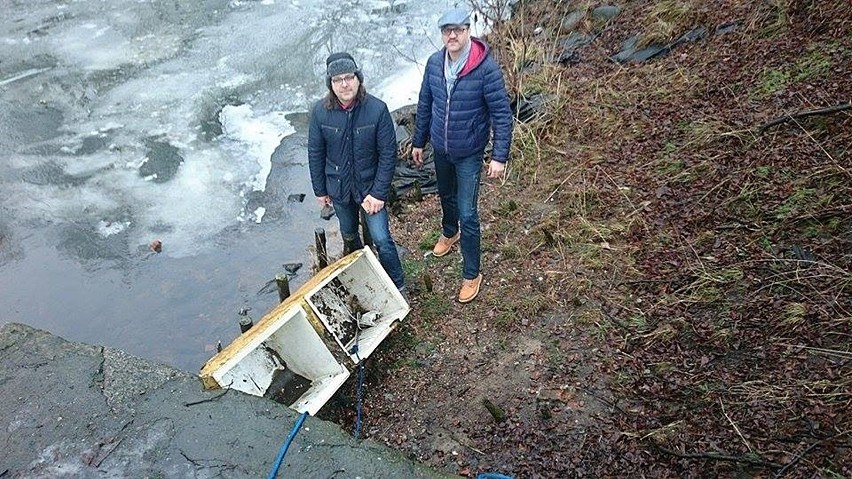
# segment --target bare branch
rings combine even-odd
[[[817,109],[801,110],[792,114],[787,114],[777,118],[765,124],[759,128],[759,133],[763,133],[770,128],[797,119],[811,116],[826,115],[852,109],[852,102],[848,102],[831,107]]]

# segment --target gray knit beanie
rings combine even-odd
[[[348,53],[342,52],[338,53],[335,53],[329,56],[326,61],[327,69],[327,76],[329,79],[342,74],[358,72],[358,68],[353,59]]]

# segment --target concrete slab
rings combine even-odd
[[[232,390],[203,391],[198,376],[128,355],[117,350],[71,342],[22,324],[8,323],[0,327],[0,473],[0,478],[115,478],[138,477],[179,478],[255,478],[268,476],[282,443],[299,417],[297,413],[278,403]],[[426,469],[379,444],[368,441],[357,442],[337,426],[309,416],[292,443],[277,477],[310,478],[442,478],[453,477]]]

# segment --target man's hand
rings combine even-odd
[[[328,195],[324,195],[326,196],[321,196],[317,197],[317,200],[320,206],[323,207],[327,205],[332,205],[332,201],[330,196]]]
[[[366,212],[371,215],[376,213],[380,211],[384,206],[385,202],[381,200],[375,198],[368,194],[361,205]]]
[[[498,178],[502,176],[505,169],[505,162],[501,162],[492,159],[489,163],[488,167],[487,176],[489,178]]]
[[[419,167],[422,166],[423,162],[423,148],[412,148],[412,160],[415,166]]]

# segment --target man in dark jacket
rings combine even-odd
[[[480,224],[477,205],[484,150],[493,134],[493,154],[486,173],[489,178],[497,178],[503,174],[510,150],[513,118],[501,70],[489,54],[488,46],[481,40],[470,35],[469,13],[463,9],[450,9],[439,19],[438,26],[441,30],[444,48],[432,55],[427,63],[420,91],[416,115],[416,126],[412,144],[412,159],[418,167],[423,161],[423,146],[430,141],[434,151],[438,190],[442,208],[442,233],[433,249],[434,256],[444,256],[459,240],[463,261],[463,281],[457,300],[463,303],[472,301],[479,292],[482,280],[480,269],[481,243]]]
[[[366,225],[378,251],[379,261],[398,289],[404,291],[404,275],[395,244],[390,232],[388,212],[385,206],[397,160],[397,148],[394,124],[385,103],[366,92],[363,83],[363,75],[349,53],[334,53],[326,61],[326,83],[329,91],[325,98],[317,102],[312,111],[308,140],[309,167],[314,192],[321,206],[333,205],[338,218],[344,242],[358,248],[362,247],[358,232],[360,209],[366,212]]]

